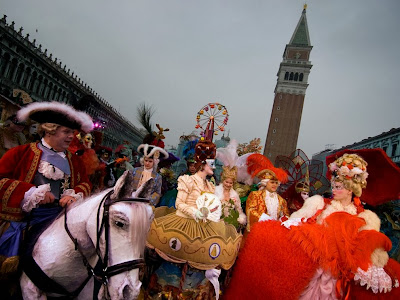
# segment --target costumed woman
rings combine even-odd
[[[232,140],[226,148],[221,148],[217,149],[216,158],[223,163],[223,170],[221,174],[221,182],[215,189],[215,195],[221,200],[222,210],[221,218],[227,223],[231,224],[236,227],[238,231],[246,225],[247,219],[241,206],[240,197],[233,187],[237,179],[238,168],[237,168],[236,164],[238,160],[237,148],[238,144],[236,140]]]
[[[147,241],[147,246],[155,251],[165,261],[181,265],[182,269],[175,282],[167,282],[178,293],[190,289],[196,293],[202,295],[203,299],[209,299],[210,295],[203,295],[197,282],[188,284],[184,279],[193,280],[194,276],[186,276],[189,271],[193,274],[193,269],[206,271],[205,275],[214,287],[217,300],[219,295],[219,286],[218,277],[221,272],[220,268],[230,269],[235,261],[242,237],[232,225],[227,225],[220,220],[221,212],[221,203],[218,198],[213,195],[215,188],[213,184],[205,179],[208,175],[212,175],[216,150],[215,144],[202,138],[195,147],[196,175],[183,175],[178,178],[178,193],[176,201],[176,212],[170,208],[162,207],[156,208],[154,221],[151,226]],[[153,289],[171,278],[171,271],[164,271],[168,276],[162,277],[162,273],[159,268],[153,275],[149,282],[156,282],[153,286],[149,286],[148,290],[158,292]],[[160,281],[161,277],[164,282]]]
[[[400,293],[398,278],[400,274],[400,264],[389,258],[387,252],[391,246],[390,240],[383,234],[379,232],[380,222],[376,214],[363,208],[361,200],[371,205],[377,205],[398,197],[400,190],[400,170],[381,149],[365,149],[361,150],[344,150],[327,158],[334,199],[325,199],[318,195],[306,199],[302,208],[291,215],[290,219],[282,223],[277,221],[259,222],[253,226],[239,259],[227,295],[227,299],[240,299],[244,296],[254,299],[260,299],[266,296],[270,299],[399,299]],[[366,159],[369,161],[368,176]]]
[[[37,232],[58,215],[62,208],[90,194],[91,185],[86,175],[84,167],[79,157],[70,153],[67,149],[73,138],[74,128],[89,132],[94,127],[90,116],[83,112],[78,111],[68,105],[57,102],[36,102],[28,105],[20,110],[17,115],[19,122],[24,122],[29,118],[40,124],[38,132],[42,137],[41,142],[22,145],[11,149],[0,159],[0,197],[2,204],[0,208],[0,257],[1,267],[0,274],[11,280],[13,272],[17,272],[20,252],[20,245],[28,216],[31,227],[30,234],[32,236],[32,229]]]
[[[259,221],[274,220],[279,220],[280,218],[289,216],[289,212],[286,201],[277,192],[279,185],[287,181],[287,174],[282,168],[275,168],[271,162],[263,155],[257,153],[251,155],[247,158],[248,172],[253,178],[256,177],[261,181],[258,184],[259,188],[258,191],[254,191],[249,194],[246,204],[246,213],[248,220],[247,227],[247,231],[250,231],[252,226]]]

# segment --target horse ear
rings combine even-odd
[[[114,188],[114,192],[111,196],[111,199],[115,200],[116,199],[127,198],[131,197],[133,190],[133,176],[131,172],[127,170],[123,174],[117,181]]]
[[[143,185],[143,187],[139,194],[136,196],[140,198],[144,198],[146,199],[150,198],[153,188],[153,187],[155,183],[154,178],[150,178],[150,179],[146,181]]]

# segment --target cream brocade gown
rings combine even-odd
[[[205,270],[220,267],[228,270],[234,263],[237,256],[240,245],[242,239],[242,235],[237,233],[235,227],[231,225],[227,225],[222,221],[218,222],[204,221],[195,222],[194,215],[197,209],[196,200],[203,192],[214,193],[215,186],[196,174],[191,176],[185,175],[178,178],[178,193],[176,201],[176,212],[173,208],[161,207],[155,209],[155,217],[152,223],[147,240],[147,246],[155,250],[163,258],[168,261],[178,263],[184,263],[188,262],[190,266],[198,269]]]

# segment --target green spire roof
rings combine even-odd
[[[311,46],[310,37],[309,37],[307,21],[306,14],[306,9],[303,9],[303,11],[295,30],[289,43],[289,45],[300,46]]]

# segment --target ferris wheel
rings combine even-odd
[[[202,130],[201,134],[212,140],[213,134],[218,135],[218,132],[222,132],[225,131],[225,127],[228,123],[229,115],[227,110],[225,106],[219,103],[209,103],[201,108],[197,114],[196,119],[197,123],[195,127],[196,129],[200,129]]]

